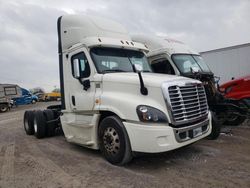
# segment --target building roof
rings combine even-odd
[[[206,53],[218,52],[223,51],[235,49],[239,48],[246,47],[250,46],[250,43],[246,43],[244,44],[236,45],[222,48],[214,49],[215,50],[210,50],[202,52],[200,52],[201,54]]]

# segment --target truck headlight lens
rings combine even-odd
[[[140,121],[145,122],[156,122],[167,123],[168,121],[166,115],[161,111],[155,108],[149,106],[143,105],[138,105],[136,111],[137,109],[137,114],[140,120]]]

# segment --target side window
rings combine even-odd
[[[175,75],[175,72],[172,66],[168,60],[166,59],[161,59],[163,60],[158,60],[152,61],[151,66],[153,70],[153,72],[157,73],[161,73]]]
[[[73,62],[75,59],[79,59],[78,60],[80,63],[80,77],[82,78],[86,78],[90,76],[90,67],[87,59],[84,53],[82,52],[81,52],[77,54],[72,56],[71,59],[71,64],[72,76],[73,74]]]
[[[4,92],[6,96],[12,95],[16,95],[17,93],[16,87],[4,87]]]

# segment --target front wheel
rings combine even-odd
[[[220,136],[221,128],[221,122],[219,121],[218,120],[216,116],[215,117],[215,113],[212,113],[212,130],[210,134],[210,135],[207,136],[207,139],[211,140],[215,140],[216,139]]]
[[[111,163],[117,165],[123,165],[127,163],[132,159],[132,155],[131,148],[128,136],[125,128],[121,120],[116,116],[111,116],[104,118],[101,122],[99,128],[99,143],[100,149],[105,158]]]
[[[9,108],[7,104],[4,104],[0,106],[0,112],[7,112]]]

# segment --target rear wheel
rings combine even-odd
[[[24,116],[23,122],[24,124],[24,128],[27,135],[33,135],[34,133],[34,112],[32,111],[25,111]]]
[[[52,110],[48,109],[47,109],[45,110],[44,111],[44,115],[46,119],[47,122],[46,127],[46,136],[50,137],[55,135],[55,131],[56,125],[55,127],[55,122],[51,122],[53,119],[54,121],[54,114]]]
[[[99,129],[99,133],[100,149],[105,158],[111,163],[117,165],[123,165],[129,162],[132,158],[132,154],[129,139],[125,128],[121,120],[116,116],[110,116],[105,118],[104,118],[100,124]]]
[[[45,137],[46,133],[46,120],[44,115],[42,111],[38,110],[40,111],[36,111],[34,117],[34,134],[38,139],[43,138]]]

